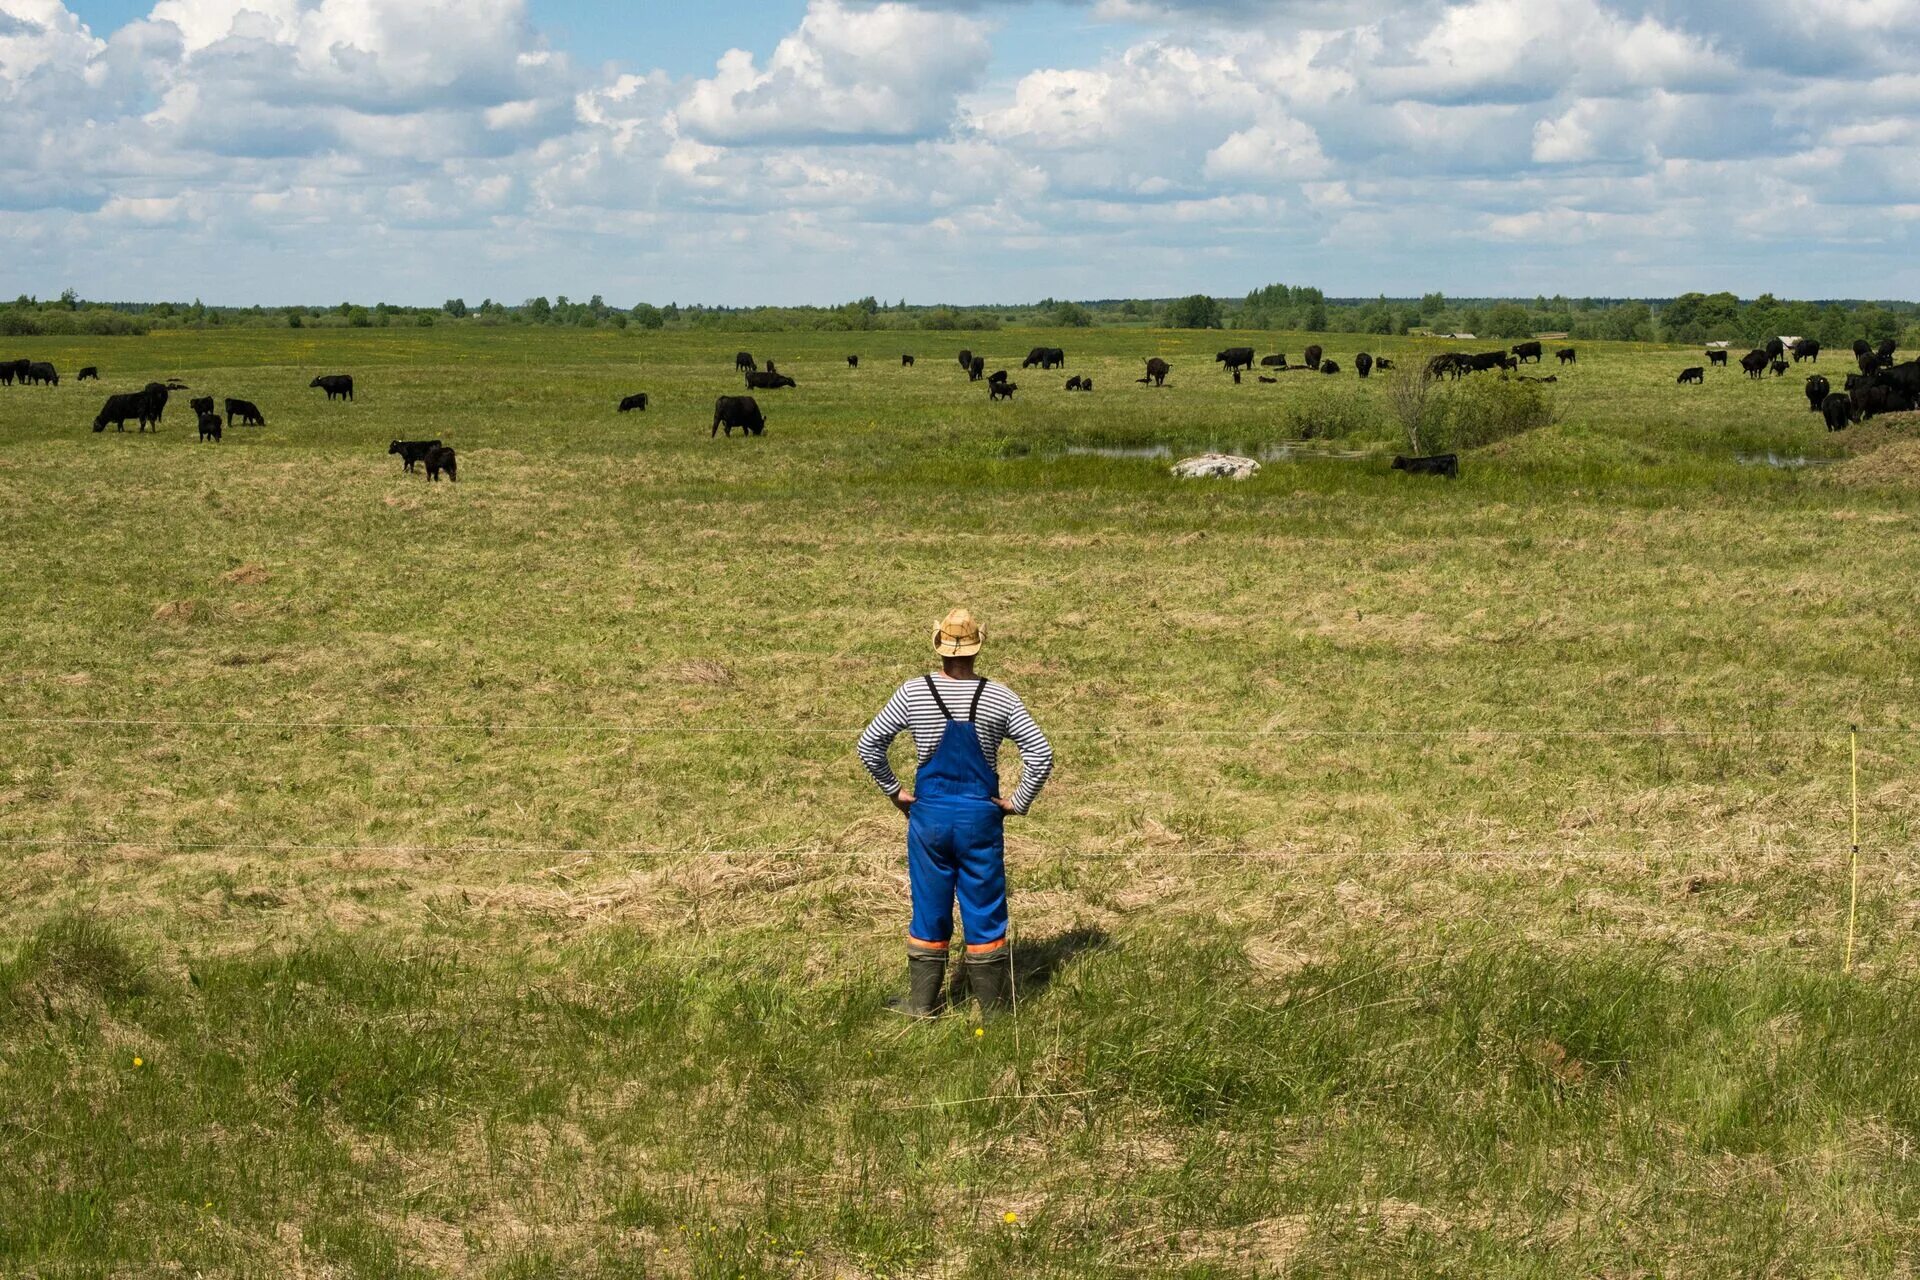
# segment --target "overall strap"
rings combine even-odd
[[[955,719],[941,698],[931,674],[923,677],[927,688],[936,705],[945,719],[950,722]]]
[[[985,679],[981,679],[977,684],[970,703],[968,719],[969,723],[977,723],[977,713],[982,695],[989,682]]]

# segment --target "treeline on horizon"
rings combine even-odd
[[[1563,333],[1571,340],[1760,343],[1777,334],[1817,338],[1828,346],[1894,338],[1904,345],[1920,345],[1920,304],[1905,301],[1741,299],[1730,293],[1689,293],[1667,299],[1567,298],[1449,298],[1435,291],[1418,298],[1329,298],[1317,287],[1271,284],[1236,299],[1198,294],[1169,299],[1042,300],[1032,304],[972,306],[889,304],[870,296],[834,307],[726,307],[673,303],[613,307],[597,294],[585,302],[537,297],[513,305],[486,299],[473,306],[456,297],[436,308],[343,302],[332,306],[226,307],[201,303],[87,301],[70,289],[53,302],[23,296],[0,307],[0,336],[135,336],[157,329],[246,328],[340,328],[548,326],[639,331],[983,331],[1009,327],[1246,329],[1394,335],[1471,333],[1478,339],[1511,339]]]

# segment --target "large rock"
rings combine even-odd
[[[1233,455],[1210,453],[1182,460],[1171,467],[1173,475],[1180,478],[1228,478],[1240,481],[1260,472],[1261,464],[1255,459]]]

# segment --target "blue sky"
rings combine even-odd
[[[0,103],[20,140],[0,202],[10,281],[31,292],[256,302],[604,295],[611,301],[832,302],[864,294],[962,302],[1197,292],[1236,294],[1269,281],[1316,284],[1333,294],[1669,294],[1691,288],[1815,297],[1920,295],[1920,82],[1907,75],[1920,45],[1920,0],[1796,0],[1759,20],[1734,0],[806,0],[699,6],[531,0],[0,0]]]

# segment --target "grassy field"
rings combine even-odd
[[[8,355],[103,368],[102,384],[0,389],[0,853],[0,1274],[26,1276],[1911,1276],[1920,1270],[1920,900],[1916,899],[1915,429],[1887,419],[1829,436],[1791,378],[1672,385],[1697,351],[1590,344],[1550,391],[1558,421],[1466,456],[1457,482],[1396,474],[1387,383],[1301,374],[1233,387],[1210,356],[1239,341],[1297,356],[1307,336],[1116,332],[720,336],[441,330],[163,332],[141,340],[14,340]],[[932,622],[959,602],[989,622],[984,669],[1021,689],[1059,753],[1054,783],[1010,838],[1022,1009],[1010,1022],[905,1025],[880,1007],[904,977],[902,824],[857,767],[852,738],[897,682],[923,669]],[[1247,483],[1175,481],[1148,448],[1264,450],[1301,438],[1365,457],[1275,459]],[[708,437],[739,347],[775,357],[800,387],[763,395],[765,437]],[[90,432],[103,394],[174,374],[189,383],[157,436]],[[204,393],[257,400],[270,425],[196,444],[183,400]],[[1857,964],[1847,975],[1850,724],[1860,725],[1861,860]],[[460,450],[457,486],[403,475],[386,442],[437,435]],[[966,345],[1014,368],[1018,399],[992,405],[952,359]],[[1033,344],[1064,345],[1093,395],[1016,365]],[[1332,337],[1328,353],[1422,358],[1411,339]],[[330,405],[308,382],[352,372],[360,398]],[[1164,391],[1132,383],[1149,354],[1175,365]],[[619,396],[646,390],[650,412],[616,416]]]

